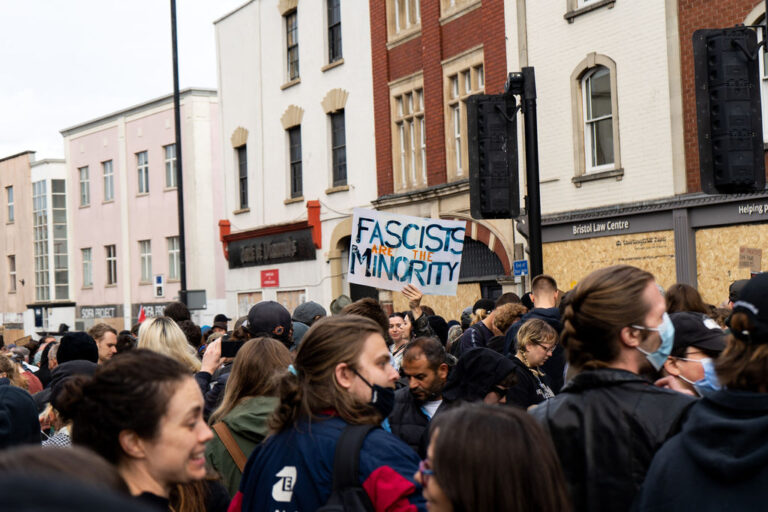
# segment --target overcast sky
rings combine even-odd
[[[36,158],[62,158],[64,154],[60,130],[83,122],[173,92],[170,27],[170,0],[0,0],[0,158],[26,150],[37,151]],[[213,21],[243,4],[248,0],[177,0],[177,11],[180,87],[201,87],[216,88],[216,55]]]

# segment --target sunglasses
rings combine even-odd
[[[431,468],[431,464],[428,458],[420,461],[418,468],[418,472],[420,475],[422,483],[423,482],[422,486],[426,487],[428,483],[430,477],[434,475],[434,471]]]

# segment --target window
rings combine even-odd
[[[763,46],[760,46],[759,52],[761,57],[758,60],[759,72],[761,79],[761,85],[760,90],[762,110],[763,136],[764,142],[768,142],[768,54]],[[765,24],[765,19],[762,13],[759,19],[754,21],[748,20],[746,25],[750,25]],[[763,30],[756,30],[758,43],[762,42],[763,38]]]
[[[35,279],[35,297],[37,301],[44,301],[50,299],[49,253],[49,232],[47,198],[47,185],[46,181],[33,182],[33,236]]]
[[[136,153],[138,174],[138,194],[149,194],[149,178],[148,155],[147,150],[142,152]]]
[[[165,162],[165,183],[166,188],[177,188],[177,169],[176,148],[175,144],[164,146]]]
[[[15,219],[14,208],[14,195],[13,186],[6,187],[7,209],[7,223],[13,223]]]
[[[85,248],[81,249],[82,271],[82,287],[84,288],[93,287],[93,277],[92,254],[92,248]]]
[[[484,69],[482,61],[483,57],[482,49],[478,49],[444,65],[444,92],[446,108],[446,164],[449,181],[468,177],[468,151],[467,118],[466,107],[464,102],[468,96],[484,92]]]
[[[289,81],[294,80],[299,78],[299,64],[298,41],[297,11],[294,11],[285,15],[287,54],[287,61],[288,77]]]
[[[113,164],[112,160],[107,160],[109,161],[102,162],[103,178],[104,184],[104,200],[105,202],[114,200],[114,179]]]
[[[12,256],[8,256],[9,280],[9,293],[15,293],[17,288],[16,287],[16,266],[15,255],[10,255]]]
[[[423,90],[420,75],[405,82],[393,87],[392,91],[393,127],[393,167],[395,178],[395,187],[399,191],[427,185],[424,104]]]
[[[345,119],[344,110],[330,114],[332,138],[332,159],[333,187],[347,185],[346,147],[345,136]]]
[[[235,149],[237,153],[238,174],[240,209],[244,209],[248,208],[248,177],[247,154],[247,148],[245,144]]]
[[[303,196],[302,173],[301,131],[301,125],[288,129],[289,143],[290,171],[290,198],[297,198]]]
[[[68,266],[68,248],[66,210],[66,191],[65,180],[51,180],[52,186],[52,202],[53,236],[54,279],[55,287],[55,298],[58,300],[68,299],[69,293]]]
[[[113,285],[117,284],[117,266],[116,245],[106,245],[105,248],[107,273],[106,278],[106,285]]]
[[[340,0],[327,0],[328,43],[328,62],[332,63],[342,59],[342,40],[341,27]]]
[[[90,195],[89,172],[89,168],[86,166],[78,169],[79,174],[80,192],[80,206],[88,206],[90,203]]]
[[[473,5],[478,5],[481,3],[480,0],[441,0],[441,16],[445,17],[450,16],[460,11],[466,7]]]
[[[387,0],[387,23],[389,36],[390,40],[394,39],[401,35],[406,36],[416,31],[420,28],[420,0]]]
[[[152,282],[152,267],[151,244],[151,240],[143,240],[139,242],[140,263],[141,269],[141,283],[148,283]]]
[[[180,253],[179,236],[169,237],[168,236],[167,241],[169,264],[168,280],[180,280]]]

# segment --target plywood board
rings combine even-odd
[[[697,274],[698,288],[705,302],[717,305],[728,301],[728,290],[731,283],[738,279],[749,279],[751,269],[739,266],[740,247],[745,247],[768,250],[768,224],[750,224],[708,229],[701,229],[696,231]],[[767,270],[764,265],[760,270]]]
[[[477,300],[481,298],[481,291],[479,283],[459,283],[456,296],[439,296],[431,295],[423,297],[422,304],[432,307],[436,314],[443,317],[447,321],[454,319],[460,321],[461,312],[467,307],[473,305]],[[400,292],[392,292],[393,300],[393,311],[400,312],[408,310],[408,301]]]
[[[632,265],[651,272],[659,284],[665,288],[676,282],[674,239],[673,230],[623,235],[557,242],[543,244],[543,260],[544,272],[555,278],[561,290],[570,290],[580,280],[593,271],[608,266],[620,264]]]

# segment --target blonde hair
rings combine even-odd
[[[545,375],[539,369],[531,368],[527,360],[526,354],[531,344],[547,344],[557,341],[557,331],[542,319],[531,319],[522,324],[517,334],[518,351],[517,352],[520,358],[533,373],[540,376]]]
[[[471,326],[483,320],[489,316],[490,312],[482,308],[477,308],[471,315]]]
[[[15,362],[9,357],[0,354],[0,372],[5,373],[11,384],[12,385],[23,389],[28,390],[28,382],[21,374]]]
[[[188,342],[186,337],[175,321],[167,317],[157,317],[143,322],[140,327],[137,348],[145,348],[170,357],[188,367],[193,373],[200,370],[201,364],[194,349]]]

